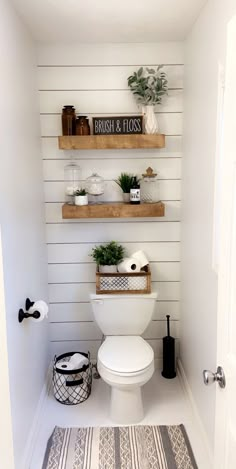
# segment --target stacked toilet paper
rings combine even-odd
[[[40,317],[38,318],[31,317],[30,319],[33,321],[37,322],[41,322],[43,319],[48,317],[48,313],[49,309],[47,303],[42,300],[37,300],[30,308],[28,312],[31,314],[37,311],[40,313]]]
[[[65,401],[67,400],[72,403],[77,403],[78,399],[79,391],[80,391],[79,386],[67,386],[66,382],[81,380],[82,376],[76,372],[76,371],[89,363],[88,358],[79,353],[75,353],[75,354],[71,356],[70,361],[62,360],[55,365],[58,370],[67,371],[65,370],[71,371],[75,370],[75,374],[59,374],[58,378],[59,382],[54,384],[54,394],[57,400],[61,400],[61,387],[63,387],[63,398]]]
[[[144,252],[140,250],[132,254],[132,256],[128,258],[124,258],[122,262],[118,265],[118,272],[123,273],[131,273],[140,272],[141,269],[145,266],[149,264],[149,262]]]

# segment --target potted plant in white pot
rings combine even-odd
[[[79,189],[75,191],[74,195],[75,205],[81,206],[84,205],[88,205],[88,197],[87,193],[85,189]]]
[[[114,240],[109,243],[104,245],[96,246],[92,249],[92,253],[91,255],[96,263],[99,270],[99,272],[106,273],[110,273],[117,272],[117,265],[123,260],[125,251],[123,247],[115,242]]]
[[[146,68],[141,67],[138,71],[133,73],[132,75],[128,77],[128,85],[133,93],[135,97],[137,102],[143,106],[145,134],[153,134],[158,133],[158,125],[154,111],[154,106],[157,104],[161,104],[163,96],[167,94],[168,90],[168,82],[167,78],[166,73],[162,71],[163,65],[159,65],[156,70],[151,68],[146,67]]]
[[[114,181],[119,185],[119,186],[122,190],[123,194],[122,193],[124,202],[129,203],[130,201],[130,190],[133,186],[134,180],[134,176],[130,174],[123,172],[125,173],[121,173],[117,180]]]

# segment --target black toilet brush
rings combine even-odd
[[[170,315],[166,315],[167,321],[167,334],[168,335],[163,338],[163,368],[162,375],[164,378],[171,379],[176,377],[175,364],[175,340],[174,338],[170,336]]]

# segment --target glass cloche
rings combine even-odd
[[[80,168],[76,163],[72,161],[72,162],[65,166],[64,169],[64,176],[65,192],[66,202],[72,204],[74,203],[74,196],[75,192],[79,189],[80,176],[81,172]]]
[[[145,174],[142,174],[143,178],[140,182],[141,196],[141,202],[144,203],[155,203],[160,201],[159,192],[159,184],[157,178],[157,173],[154,173],[152,168],[148,167]]]
[[[89,195],[93,196],[93,203],[98,203],[98,197],[102,195],[104,192],[104,179],[96,173],[94,172],[93,174],[86,179],[86,189]]]

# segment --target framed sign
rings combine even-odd
[[[138,116],[102,117],[93,117],[93,135],[109,135],[116,134],[114,135],[123,134],[143,134],[143,116],[139,115]]]

